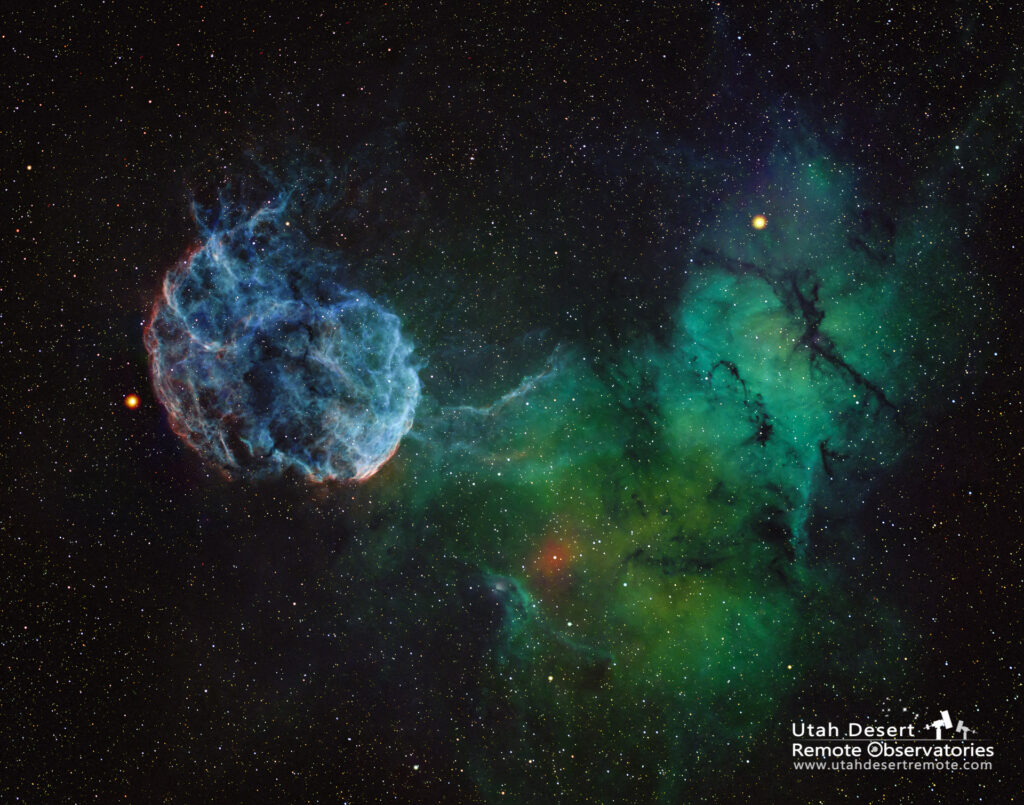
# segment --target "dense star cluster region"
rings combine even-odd
[[[0,287],[6,356],[2,565],[6,606],[0,624],[0,801],[630,804],[1009,802],[1019,794],[1024,660],[1020,638],[1024,355],[1024,98],[1018,13],[996,3],[931,9],[912,3],[417,4],[150,9],[109,1],[94,8],[29,6],[9,12],[4,35],[9,268]],[[793,724],[916,727],[914,746],[992,746],[992,768],[844,770],[795,764]]]
[[[314,480],[362,480],[372,475],[394,453],[402,436],[410,429],[421,388],[411,360],[412,347],[402,338],[398,318],[364,294],[341,287],[338,280],[339,266],[330,256],[304,247],[302,235],[289,229],[290,192],[285,191],[252,212],[237,209],[224,195],[211,223],[202,225],[203,244],[166,278],[145,334],[156,394],[168,410],[172,425],[201,454],[228,470],[263,476],[294,469]]]

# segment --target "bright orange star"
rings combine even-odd
[[[764,229],[767,224],[767,220],[764,215],[758,214],[752,218],[751,224],[755,229],[760,230]]]
[[[138,395],[133,393],[128,395],[124,398],[124,404],[127,408],[131,409],[135,409],[139,407],[140,403],[140,399]]]

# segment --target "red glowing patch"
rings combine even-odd
[[[530,563],[531,574],[537,582],[550,588],[562,587],[571,581],[572,569],[579,555],[574,538],[561,534],[552,534],[548,533],[542,540]]]

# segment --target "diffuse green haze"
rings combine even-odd
[[[491,409],[435,410],[433,429],[458,449],[433,450],[427,432],[395,461],[405,480],[377,529],[368,566],[383,578],[420,550],[444,557],[435,567],[450,589],[466,574],[494,612],[473,694],[479,710],[504,716],[487,742],[464,742],[458,751],[486,793],[515,802],[539,801],[557,791],[564,801],[672,798],[706,764],[741,766],[782,705],[807,678],[856,673],[862,690],[878,677],[902,674],[900,640],[875,638],[901,629],[888,608],[844,579],[843,564],[863,548],[849,519],[872,484],[882,478],[937,400],[932,390],[938,377],[961,371],[968,344],[949,335],[973,329],[955,299],[975,292],[957,261],[953,230],[940,209],[920,209],[897,224],[859,196],[855,178],[812,149],[779,149],[758,189],[725,201],[678,270],[686,273],[673,332],[667,340],[636,342],[609,364],[570,351]],[[750,227],[754,212],[768,216],[765,230]]]

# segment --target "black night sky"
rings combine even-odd
[[[593,3],[150,5],[116,1],[10,7],[3,20],[5,257],[1,293],[4,412],[3,616],[0,620],[0,800],[5,802],[796,803],[1011,802],[1021,794],[1023,381],[1024,101],[1019,7],[997,3]],[[796,767],[796,725],[914,725],[916,741],[881,741],[891,768]],[[962,768],[898,766],[944,756]]]

